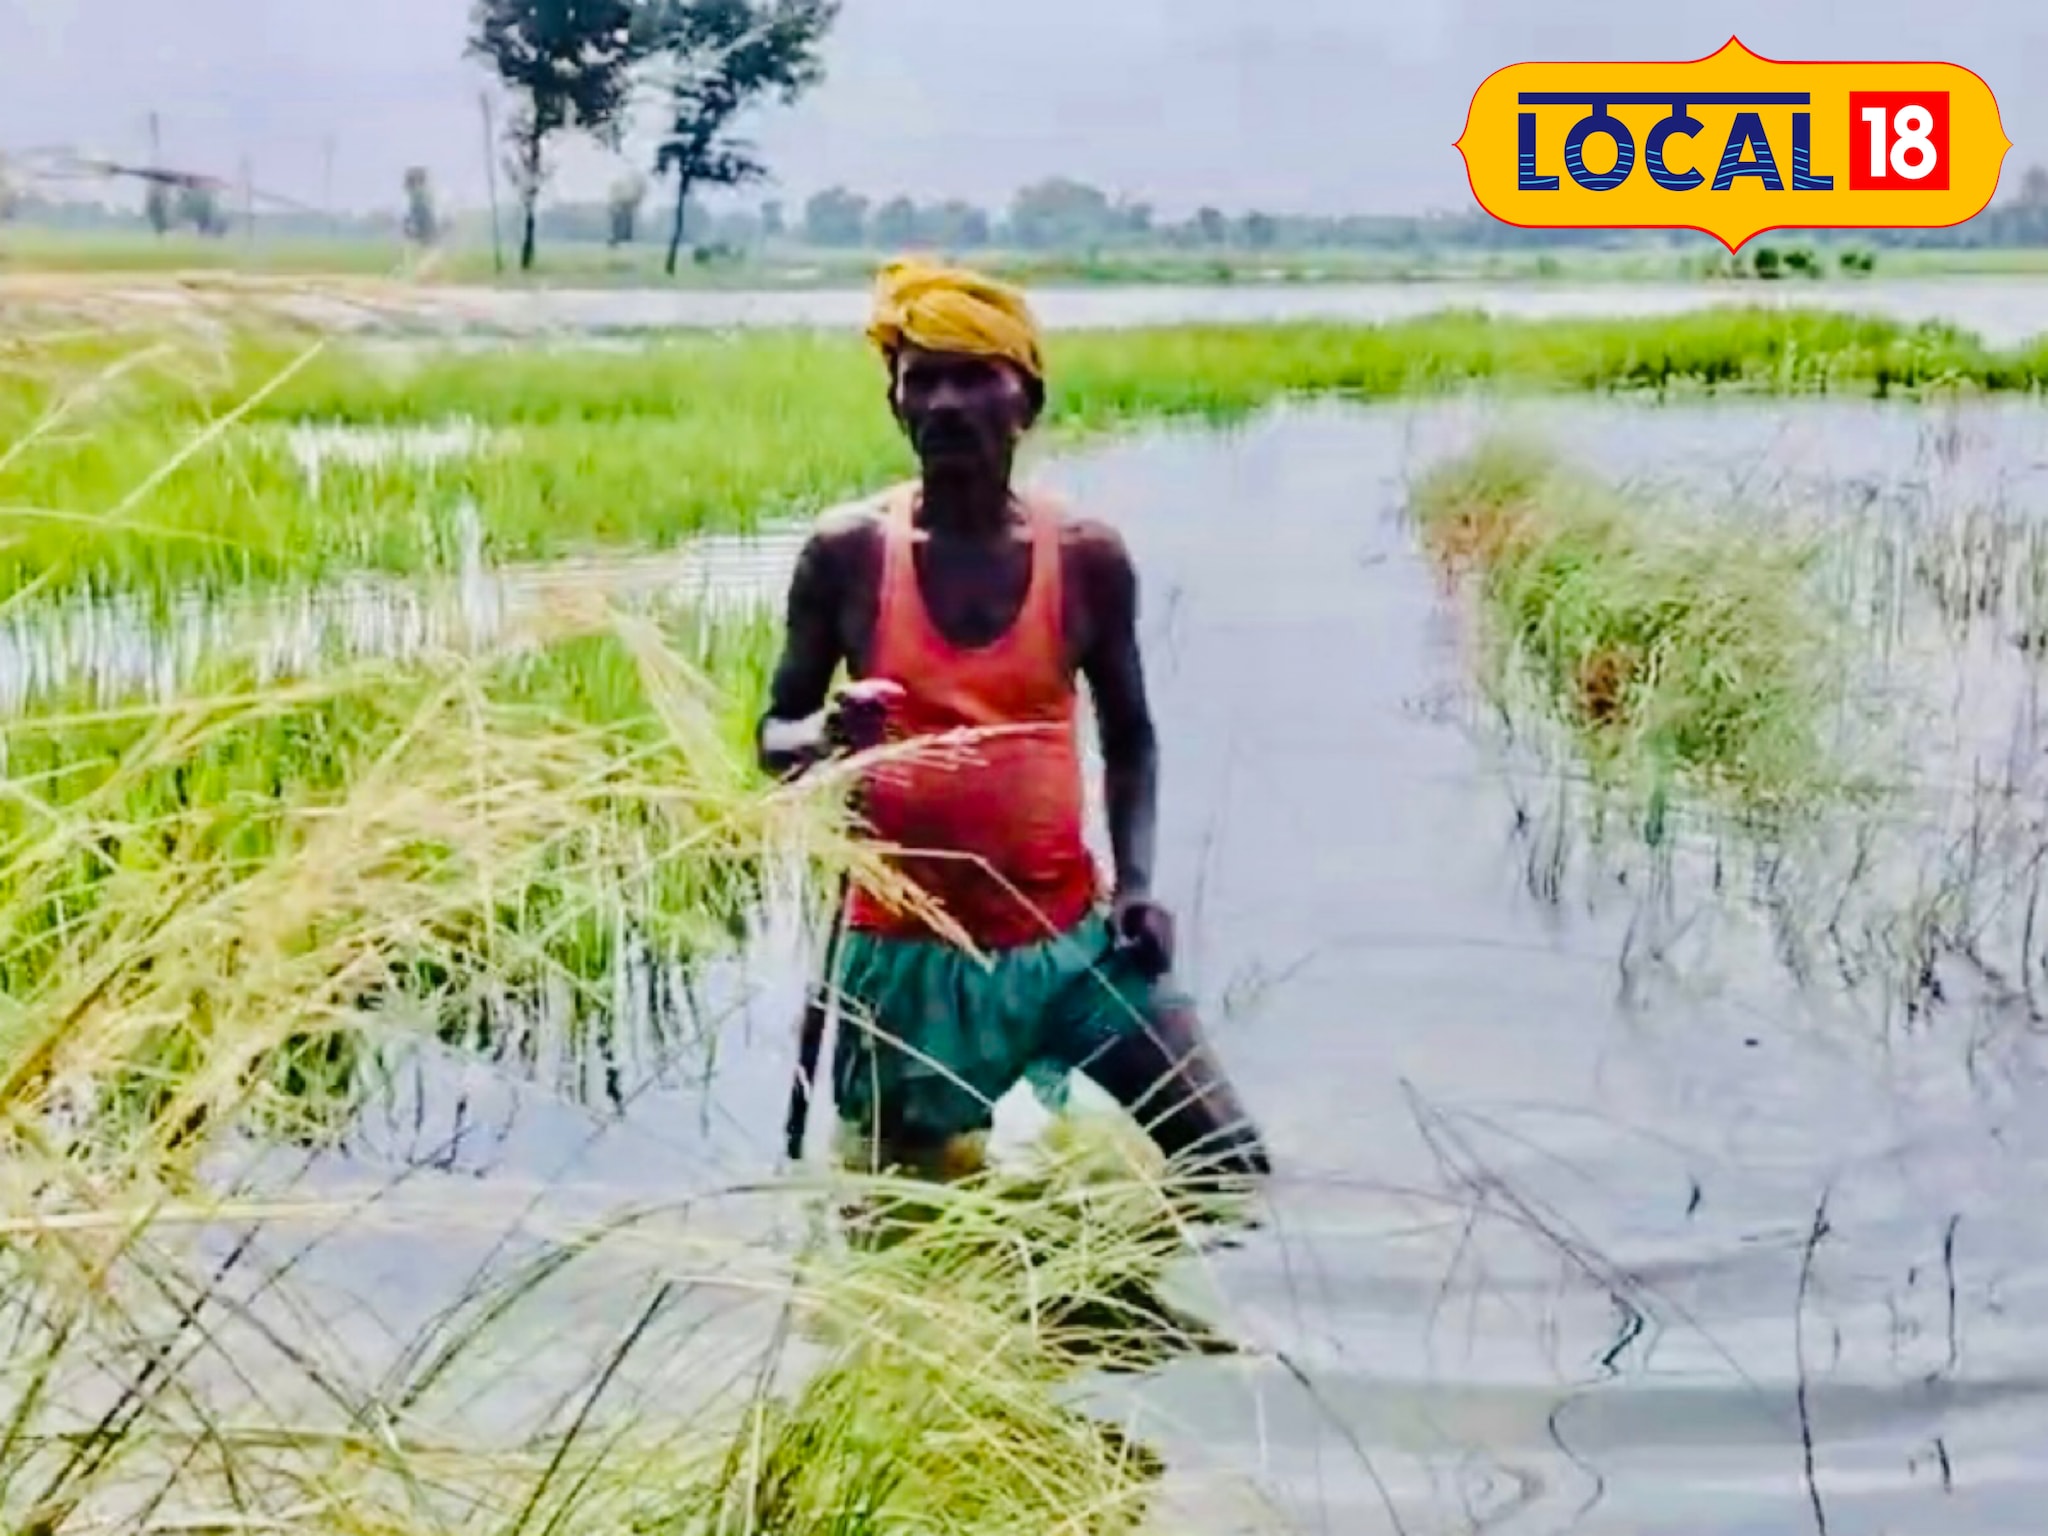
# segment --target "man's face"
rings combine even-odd
[[[1022,374],[1002,359],[959,353],[931,351],[907,346],[898,358],[893,397],[895,412],[926,469],[961,475],[1006,475],[1017,438],[1028,428],[1034,415],[1031,394]]]

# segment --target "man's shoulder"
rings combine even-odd
[[[1072,499],[1061,492],[1033,485],[1024,492],[1026,500],[1037,514],[1054,518],[1059,528],[1065,552],[1100,558],[1127,559],[1125,540],[1114,525],[1079,508]]]
[[[900,493],[901,487],[891,487],[874,494],[827,508],[813,518],[807,538],[813,549],[825,552],[864,548],[877,538],[884,525],[893,498]]]
[[[1122,576],[1131,570],[1133,563],[1128,546],[1120,530],[1102,518],[1069,509],[1060,519],[1061,549],[1068,567],[1086,575]]]
[[[1099,613],[1128,607],[1137,581],[1134,563],[1121,531],[1108,521],[1080,510],[1070,501],[1053,493],[1034,492],[1034,505],[1058,520],[1063,573],[1083,607]]]

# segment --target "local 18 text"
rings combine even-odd
[[[1517,191],[1559,191],[1561,176],[1541,163],[1537,146],[1538,114],[1531,107],[1576,107],[1582,110],[1563,140],[1562,169],[1578,187],[1594,192],[1613,191],[1628,182],[1640,160],[1650,180],[1667,192],[1726,191],[1745,179],[1769,191],[1825,192],[1836,188],[1836,168],[1813,165],[1811,92],[1529,91],[1519,93]],[[1948,92],[1850,92],[1850,190],[1946,190],[1948,186]],[[1738,107],[1720,144],[1698,142],[1708,126],[1687,109],[1694,107]],[[1647,105],[1667,108],[1638,145],[1631,127],[1609,108]],[[1673,139],[1682,139],[1695,153],[1706,148],[1715,163],[1711,177],[1696,164],[1675,170],[1669,162]],[[1602,137],[1613,145],[1612,165],[1596,172],[1585,163],[1587,142]]]

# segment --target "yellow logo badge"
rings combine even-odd
[[[1939,227],[1962,223],[1988,206],[2010,148],[1993,92],[1973,70],[1943,62],[1781,61],[1762,58],[1733,37],[1719,52],[1682,62],[1520,63],[1498,70],[1478,86],[1457,145],[1480,207],[1508,224],[1532,228],[1693,229],[1713,235],[1732,251],[1757,234],[1779,228]]]

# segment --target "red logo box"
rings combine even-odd
[[[1849,189],[1859,191],[1948,190],[1950,183],[1949,156],[1950,95],[1942,91],[1853,91],[1849,93]]]

